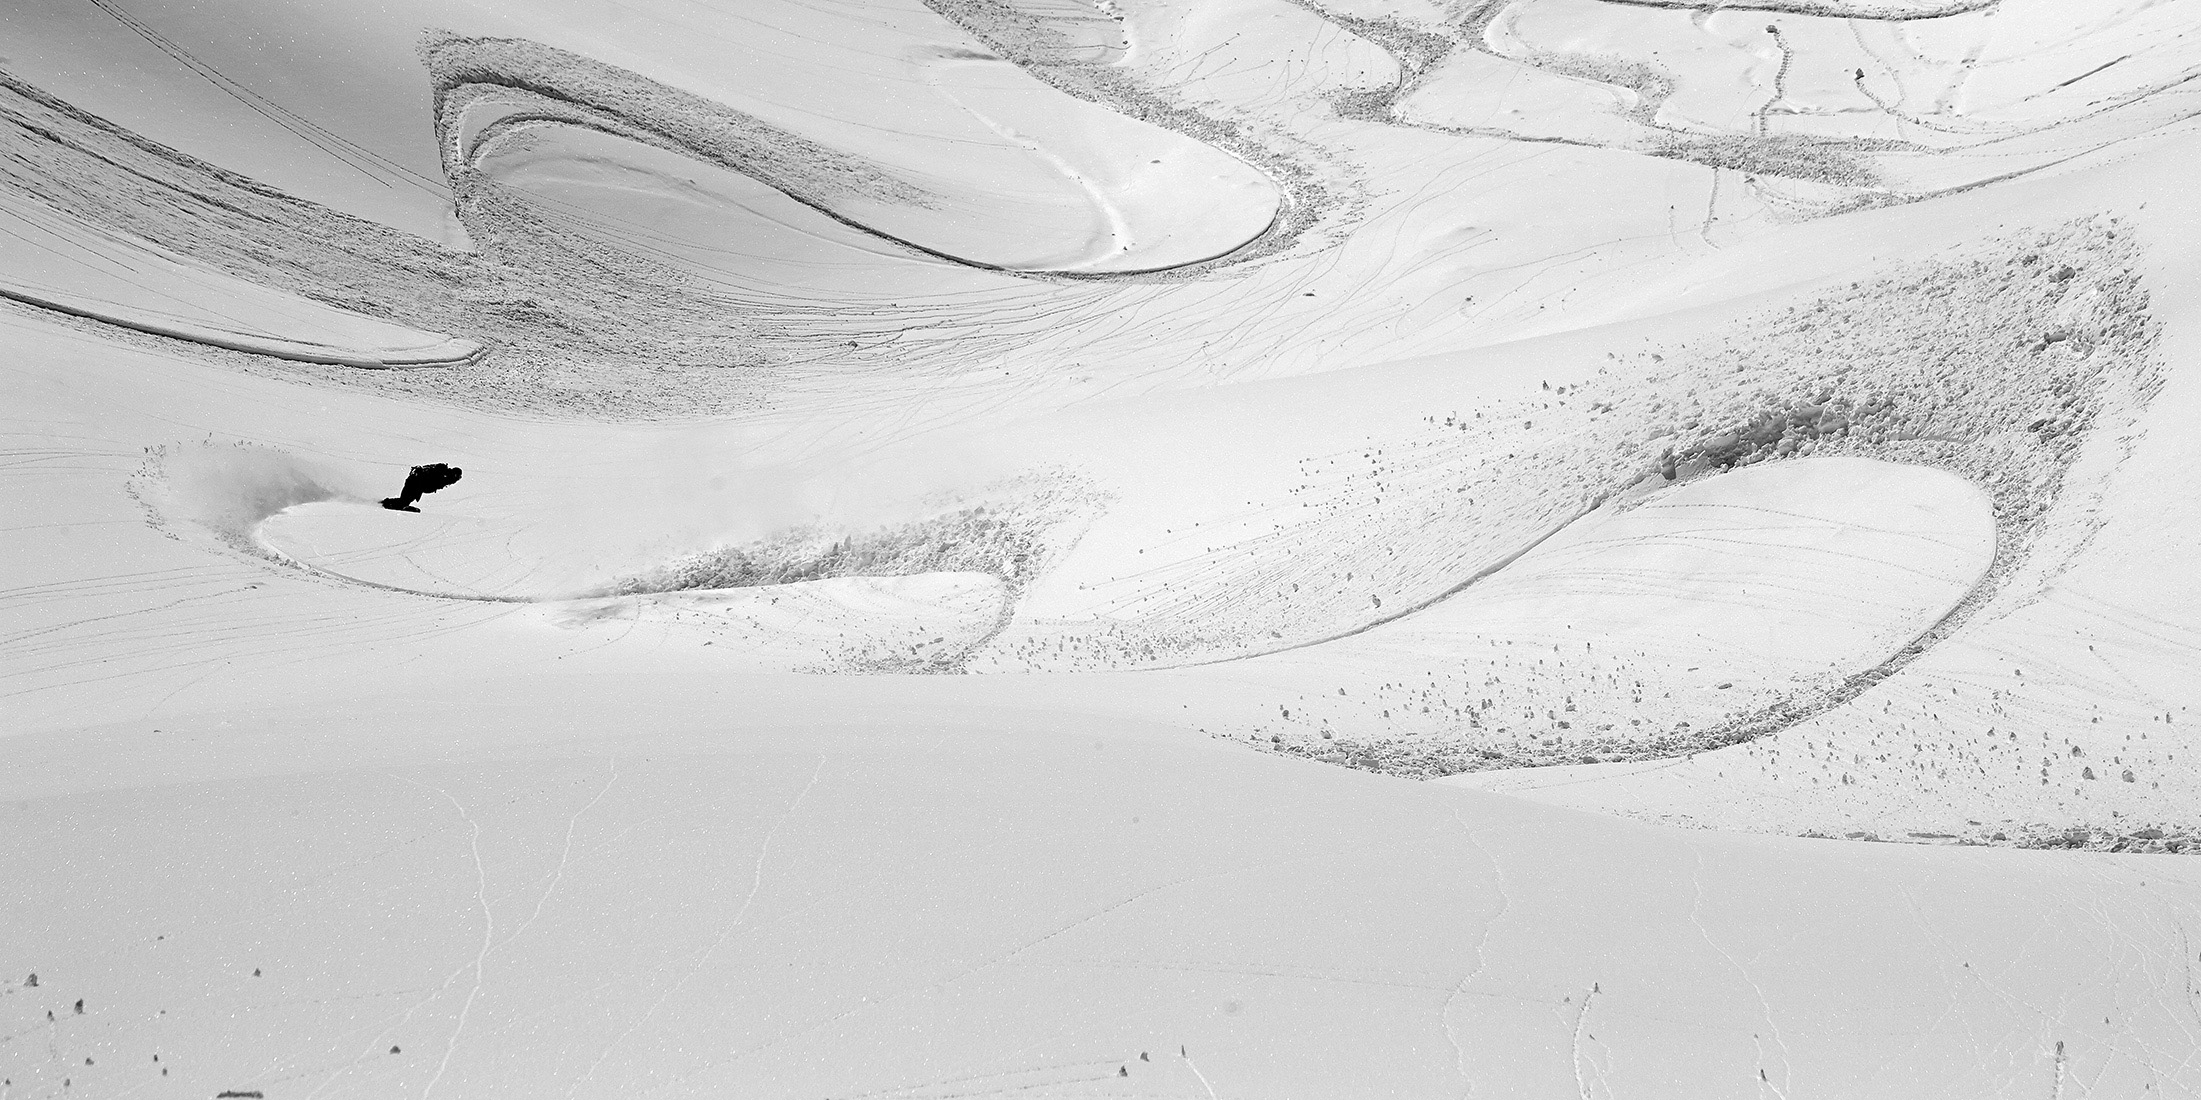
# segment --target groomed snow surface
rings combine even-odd
[[[0,12],[0,876],[0,1097],[440,1097],[1864,1098],[2201,1097],[2201,504],[2201,212],[2195,16],[2174,3],[1752,1],[1709,11],[1656,0],[745,0],[738,4],[97,0]],[[425,462],[466,471],[410,514],[379,506]]]

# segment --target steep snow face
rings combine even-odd
[[[0,542],[0,881],[0,1095],[527,1096],[2201,1096],[2186,930],[2201,910],[2201,806],[2196,376],[2201,131],[2184,118],[2192,16],[2176,5],[1787,0],[1703,9],[1597,0],[1137,0],[299,5],[292,0],[98,2],[1,13],[11,46],[0,84],[0,388],[9,441]],[[467,470],[413,515],[378,506],[424,461]]]

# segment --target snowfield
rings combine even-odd
[[[2201,104],[2194,13],[2172,2],[1766,0],[1707,9],[1655,0],[753,0],[732,4],[91,0],[0,13],[0,882],[0,1097],[335,1097],[2040,1098],[2201,1096],[2201,345]],[[380,506],[423,463],[465,470],[409,513]]]

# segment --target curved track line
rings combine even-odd
[[[1286,226],[1286,210],[1293,202],[1287,189],[1265,170],[1230,153],[1275,185],[1280,197],[1277,211],[1259,232],[1225,251],[1208,257],[1154,267],[1098,272],[1069,269],[1030,269],[1013,267],[964,257],[911,240],[840,213],[819,200],[732,165],[704,157],[683,144],[660,146],[706,163],[718,165],[751,178],[843,226],[924,257],[962,267],[1029,279],[1095,282],[1114,281],[1208,269],[1251,258]],[[548,125],[565,125],[635,141],[636,135],[568,118],[544,114],[503,118],[477,132],[468,150],[470,170],[486,144],[520,129]]]
[[[371,355],[330,346],[236,333],[225,333],[105,312],[14,287],[0,286],[0,298],[140,333],[290,361],[374,369],[400,369],[467,366],[480,362],[489,353],[483,345],[455,338],[447,341],[450,353]]]
[[[666,87],[639,74],[525,39],[453,39],[430,49],[494,47],[548,53],[579,69],[603,71],[622,84],[663,88],[665,102],[689,103],[687,110],[721,116],[694,120],[728,125],[751,145],[786,145],[779,155],[791,172],[776,172],[756,156],[708,149],[692,138],[607,102],[597,102],[582,92],[553,87],[503,72],[493,56],[458,59],[436,81],[433,109],[447,176],[456,185],[463,174],[476,172],[484,149],[497,139],[523,127],[548,124],[570,125],[640,142],[742,174],[848,228],[928,258],[963,267],[1036,280],[1115,281],[1207,270],[1269,253],[1293,225],[1299,201],[1290,186],[1273,171],[1234,151],[1202,140],[1201,145],[1232,158],[1267,181],[1277,196],[1276,210],[1260,230],[1231,247],[1206,257],[1150,267],[1109,271],[1013,267],[965,257],[901,236],[836,211],[824,198],[786,176],[816,167],[804,158],[844,161],[879,185],[907,191],[908,185],[877,165],[782,130],[737,110]],[[527,102],[468,136],[460,124],[466,109],[501,91]]]

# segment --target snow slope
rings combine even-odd
[[[2201,704],[2194,285],[2201,226],[2179,75],[2195,63],[2177,6],[1839,6],[1714,12],[1574,0],[1486,5],[1159,0],[1117,4],[382,5],[364,12],[152,0],[6,13],[1,286],[66,290],[99,309],[18,294],[1,303],[1,526],[0,899],[0,1097],[218,1096],[2056,1097],[2201,1095],[2201,886],[2194,706]],[[410,515],[376,506],[425,461],[467,471]],[[359,370],[444,335],[459,353],[417,371]]]
[[[482,346],[472,341],[419,332],[324,305],[194,264],[148,244],[48,209],[18,195],[8,195],[0,209],[7,230],[0,237],[0,259],[5,272],[0,294],[21,302],[138,331],[282,359],[357,367],[436,367],[458,365],[481,355]]]

